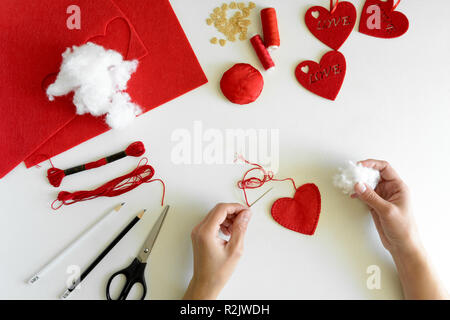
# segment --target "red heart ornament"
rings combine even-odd
[[[382,38],[393,38],[398,37],[406,33],[409,27],[409,22],[407,17],[402,12],[395,11],[394,2],[393,0],[388,0],[385,2],[378,0],[367,0],[364,5],[359,26],[359,31],[364,34],[375,37]]]
[[[339,2],[334,9],[330,10],[320,6],[315,6],[308,9],[305,15],[305,23],[312,34],[322,42],[333,49],[338,50],[350,35],[356,22],[356,10],[353,4],[349,2]]]
[[[315,184],[309,183],[303,185],[297,189],[294,198],[281,198],[275,201],[271,209],[271,213],[274,220],[284,227],[297,232],[308,235],[313,235],[316,229],[319,219],[321,208],[321,196],[318,188]]]
[[[321,58],[320,64],[310,60],[301,62],[297,67],[295,71],[296,77],[300,84],[308,90],[320,96],[331,100],[335,100],[339,92],[345,77],[346,69],[346,61],[344,55],[337,51],[330,51]]]

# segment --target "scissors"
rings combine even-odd
[[[140,300],[142,300],[146,297],[147,289],[145,279],[145,268],[151,251],[160,231],[162,225],[169,209],[167,205],[163,210],[144,243],[138,255],[127,268],[118,271],[111,276],[107,284],[106,291],[107,300],[113,300],[110,295],[110,286],[114,278],[119,275],[125,276],[126,280],[124,287],[123,287],[117,300],[125,300],[130,292],[130,291],[135,284],[141,284],[143,288],[143,293]]]

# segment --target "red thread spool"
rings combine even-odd
[[[275,65],[261,38],[259,35],[254,35],[250,40],[253,47],[261,63],[266,71],[270,70],[276,67],[275,66]]]
[[[263,31],[264,41],[265,46],[270,50],[276,50],[280,45],[280,39],[277,20],[276,12],[274,8],[265,8],[260,12]]]

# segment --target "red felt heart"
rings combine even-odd
[[[398,37],[406,33],[409,27],[409,22],[407,17],[402,13],[394,10],[394,0],[388,0],[385,2],[378,0],[367,0],[363,8],[359,27],[359,31],[364,34],[375,37],[384,38],[393,38]]]
[[[148,52],[143,44],[140,46],[132,46],[133,43],[141,43],[141,41],[136,34],[131,31],[130,23],[124,17],[115,17],[108,22],[103,33],[103,34],[93,36],[87,39],[84,43],[91,42],[100,45],[107,49],[112,49],[120,53],[124,59],[140,59],[146,56]],[[58,73],[54,72],[47,75],[42,82],[42,88],[45,93],[48,87],[48,86],[54,82]]]
[[[321,196],[318,188],[315,184],[309,183],[303,185],[297,189],[294,198],[281,198],[275,201],[271,209],[271,213],[274,220],[284,227],[297,232],[308,235],[313,235],[316,229],[319,219],[321,208]]]
[[[323,56],[319,64],[310,60],[301,62],[296,68],[295,73],[297,79],[304,88],[320,96],[331,100],[335,100],[344,80],[346,71],[346,61],[344,55],[337,51],[330,51]],[[309,70],[304,70],[305,66]]]
[[[305,15],[305,22],[311,33],[321,41],[333,49],[338,50],[350,35],[356,22],[356,10],[353,4],[349,2],[339,2],[335,8],[330,11],[323,7],[319,6],[315,6],[308,9]]]

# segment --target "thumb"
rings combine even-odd
[[[248,224],[251,216],[251,211],[248,209],[244,209],[246,210],[241,211],[235,219],[232,225],[231,230],[231,236],[229,242],[230,249],[233,251],[242,249],[244,244],[244,239]]]
[[[359,182],[355,185],[354,189],[359,199],[360,199],[364,202],[370,207],[382,213],[384,213],[388,210],[389,204],[390,206],[389,202],[380,197],[374,190],[365,184]]]

